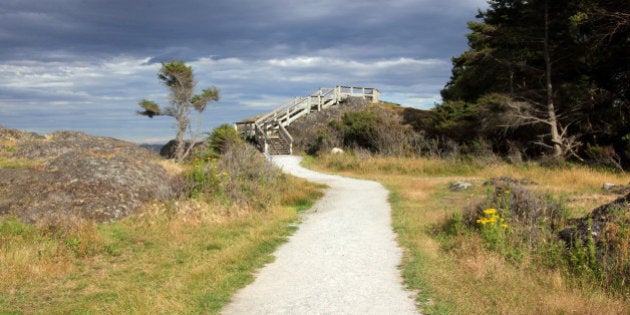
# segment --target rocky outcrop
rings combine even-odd
[[[630,223],[630,194],[619,198],[610,203],[601,206],[596,208],[587,215],[581,218],[569,220],[570,226],[559,232],[558,236],[568,244],[574,245],[578,240],[582,244],[587,244],[591,241],[599,248],[603,251],[608,249],[609,245],[619,237],[626,237],[628,236],[618,235],[617,231],[622,231],[621,226],[627,227]]]
[[[190,141],[185,141],[184,148],[185,151],[189,149],[192,144],[193,146],[192,152],[188,157],[196,156],[209,147],[209,142],[205,141],[195,142],[194,144]],[[175,154],[177,145],[177,140],[171,140],[160,149],[160,155],[167,159],[171,159],[175,158]]]
[[[159,163],[160,158],[157,154],[132,143],[110,138],[95,137],[79,132],[60,131],[46,136],[40,136],[0,127],[0,160],[11,161],[21,161],[18,166],[0,168],[0,214],[13,214],[28,222],[44,221],[53,219],[76,218],[93,219],[100,222],[118,219],[137,211],[145,203],[152,200],[163,200],[176,197],[182,184],[181,175],[169,175]]]
[[[581,218],[570,220],[569,226],[558,233],[558,237],[564,241],[567,247],[575,249],[572,254],[578,262],[596,264],[595,270],[601,270],[613,278],[622,279],[620,283],[627,280],[623,280],[628,274],[628,261],[630,249],[630,239],[628,235],[630,223],[630,193],[625,196],[621,197],[610,203],[596,208],[589,214]],[[590,256],[583,257],[586,253]]]

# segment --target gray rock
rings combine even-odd
[[[344,154],[344,150],[340,148],[334,147],[336,148],[331,149],[331,154],[335,155],[340,154]]]
[[[604,183],[602,187],[604,191],[605,190],[609,190],[615,187],[617,185],[610,183]]]
[[[160,155],[167,159],[172,159],[175,157],[175,153],[177,144],[177,140],[171,140],[165,145],[160,149]],[[209,141],[203,141],[195,142],[193,145],[191,141],[185,141],[184,151],[189,149],[192,144],[193,146],[192,153],[188,156],[195,156],[200,151],[209,148]]]
[[[110,138],[94,137],[78,132],[57,132],[45,137],[22,136],[18,131],[10,131],[0,128],[0,152],[3,148],[3,143],[9,143],[13,146],[10,150],[12,157],[33,161],[35,166],[6,169],[0,169],[0,193],[2,201],[0,205],[0,214],[13,214],[29,222],[78,218],[91,219],[102,222],[118,219],[128,215],[139,209],[145,203],[152,200],[163,200],[176,197],[182,184],[182,180],[168,174],[158,162],[161,158],[157,154],[135,144]],[[10,137],[12,141],[5,141]]]
[[[450,190],[455,191],[459,191],[466,190],[472,187],[473,186],[472,183],[461,181],[457,181],[452,183],[449,185]]]

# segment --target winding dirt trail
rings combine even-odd
[[[411,293],[404,290],[398,267],[403,253],[395,241],[395,235],[392,230],[390,216],[391,208],[387,201],[388,192],[383,186],[375,182],[322,174],[299,167],[300,158],[292,156],[274,156],[272,161],[287,173],[331,186],[324,196],[305,216],[296,233],[275,252],[276,259],[258,272],[255,282],[235,294],[232,303],[224,308],[223,314],[418,314]]]

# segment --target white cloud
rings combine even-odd
[[[246,60],[237,58],[217,59],[206,57],[190,63],[195,71],[201,87],[208,85],[214,85],[224,91],[225,98],[239,103],[243,100],[229,95],[249,95],[248,102],[243,102],[239,105],[259,107],[271,102],[274,90],[282,91],[279,97],[285,94],[282,88],[282,84],[301,83],[303,90],[315,90],[321,85],[352,84],[369,84],[373,86],[382,85],[414,88],[418,85],[434,84],[436,75],[440,84],[450,66],[449,61],[441,59],[426,59],[398,58],[366,61],[314,56],[295,56],[286,58],[277,58],[265,60]],[[117,57],[101,62],[81,62],[66,64],[55,62],[18,61],[11,64],[0,66],[0,76],[7,79],[0,82],[0,88],[11,93],[34,93],[48,96],[53,99],[62,98],[72,98],[84,101],[91,98],[95,101],[121,101],[146,97],[162,97],[167,93],[155,78],[160,64],[147,64],[148,58]],[[251,98],[251,94],[259,94],[268,96]]]
[[[260,108],[263,113],[267,109],[278,107],[288,101],[287,97],[283,96],[261,94],[263,95],[253,95],[246,98],[242,98],[238,100],[239,103],[248,107]]]
[[[451,66],[447,59],[418,59],[403,57],[371,61],[306,55],[283,58],[259,59],[226,58],[220,59],[205,57],[189,63],[195,71],[199,89],[212,85],[219,88],[222,96],[220,103],[222,116],[237,120],[270,110],[298,96],[306,96],[320,88],[341,85],[363,86],[378,88],[383,94],[383,98],[416,107],[428,107],[439,100],[439,90],[447,78]],[[66,116],[62,123],[90,125],[89,121],[93,119],[95,126],[129,123],[138,124],[138,118],[133,118],[138,99],[147,98],[166,105],[168,92],[156,77],[160,64],[148,64],[150,57],[118,57],[93,62],[81,61],[67,63],[39,61],[16,61],[0,66],[0,76],[7,79],[0,82],[0,113],[39,113],[40,117]],[[123,135],[114,136],[138,141],[141,137],[132,134],[132,127],[118,128]],[[153,138],[165,139],[173,130],[152,131]],[[55,129],[73,129],[68,126],[60,125]],[[164,128],[165,123],[156,124]],[[229,121],[214,122],[210,123],[224,123]]]

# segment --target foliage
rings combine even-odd
[[[532,1],[494,0],[489,2],[488,9],[479,13],[479,21],[469,22],[469,49],[453,59],[452,77],[442,91],[443,103],[434,110],[439,114],[435,121],[426,121],[416,129],[426,130],[431,137],[447,136],[461,144],[466,144],[478,137],[490,139],[495,152],[505,155],[514,148],[520,148],[521,153],[532,158],[548,153],[547,149],[561,146],[562,154],[577,158],[588,157],[584,150],[587,145],[613,148],[622,165],[630,166],[630,157],[626,155],[627,145],[624,141],[630,113],[629,91],[630,81],[630,58],[627,52],[630,48],[630,14],[624,1],[587,1],[566,0],[558,1],[540,0]],[[471,128],[478,121],[480,129]],[[472,130],[470,136],[461,130]],[[489,103],[488,95],[494,95]]]
[[[235,143],[239,143],[243,141],[234,127],[228,124],[222,124],[214,129],[209,135],[208,137],[210,148],[209,148],[211,156],[216,158],[222,154],[226,153],[230,145]]]
[[[171,61],[163,64],[158,74],[159,80],[169,89],[170,93],[169,98],[172,106],[162,108],[155,102],[144,99],[138,103],[143,110],[136,113],[152,118],[154,116],[169,116],[175,118],[177,125],[177,133],[176,137],[177,145],[175,152],[175,157],[176,161],[180,162],[189,154],[190,150],[185,150],[184,136],[187,131],[192,133],[189,113],[191,109],[196,110],[200,116],[204,110],[209,102],[219,101],[219,91],[214,87],[205,89],[199,94],[193,95],[196,83],[191,66],[187,66],[183,61]],[[200,117],[199,118],[198,125],[200,122]]]
[[[435,111],[436,115],[433,129],[436,134],[442,135],[461,143],[471,142],[479,136],[479,116],[477,112],[477,108],[472,104],[461,101],[454,101],[452,102],[444,102],[443,104],[436,106]]]
[[[339,107],[320,112],[313,113],[302,120],[294,123],[288,128],[296,141],[295,147],[310,155],[319,155],[327,152],[336,146],[350,151],[391,156],[406,156],[420,154],[427,147],[421,134],[414,131],[404,120],[402,108],[397,105],[383,103],[375,105],[366,103],[363,99],[350,99]]]
[[[508,225],[505,221],[505,218],[500,215],[495,208],[488,208],[483,211],[484,215],[475,221],[479,226],[483,238],[490,249],[499,251],[505,253],[506,249],[505,244],[507,236],[506,235],[508,231]]]
[[[378,126],[380,122],[379,118],[374,112],[360,111],[355,112],[347,112],[342,114],[341,121],[334,121],[330,123],[332,128],[336,130],[340,133],[344,146],[349,147],[357,147],[367,149],[372,152],[376,151],[375,142],[374,140]]]
[[[207,201],[218,200],[227,205],[236,205],[249,209],[256,209],[256,211],[266,211],[281,202],[283,192],[287,189],[284,184],[288,179],[279,169],[275,167],[255,148],[249,144],[242,142],[233,142],[228,145],[224,154],[220,155],[218,159],[214,159],[209,154],[207,159],[194,159],[187,176],[191,185],[190,194],[193,198]]]
[[[513,261],[519,261],[525,256],[534,255],[540,252],[544,255],[549,246],[553,247],[558,241],[555,235],[566,220],[566,210],[557,202],[549,200],[545,196],[540,196],[518,183],[513,183],[512,179],[507,178],[496,181],[494,190],[490,191],[486,200],[465,215],[468,226],[473,229],[477,229],[481,234],[486,246],[490,249],[498,252]]]
[[[465,219],[469,229],[479,231],[486,247],[500,254],[509,260],[519,262],[525,257],[548,268],[559,269],[578,281],[590,282],[601,286],[612,293],[627,297],[630,292],[624,284],[630,281],[628,270],[630,264],[629,245],[630,225],[624,208],[628,204],[622,205],[620,209],[613,209],[605,214],[595,214],[598,210],[593,211],[593,218],[580,219],[586,223],[578,224],[579,234],[573,227],[565,228],[571,224],[566,208],[561,202],[539,195],[520,185],[507,182],[500,182],[484,202],[468,213]],[[600,222],[596,227],[592,220],[601,220],[606,217],[603,228]],[[444,229],[449,231],[454,223],[449,223]]]

